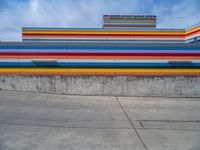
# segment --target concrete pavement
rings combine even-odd
[[[55,95],[15,92],[10,92],[0,91],[0,150],[87,150],[172,150],[200,150],[200,98],[160,98],[138,97],[81,96],[59,95]]]

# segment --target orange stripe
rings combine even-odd
[[[156,35],[151,35],[147,36],[143,35],[140,36],[136,35],[133,34],[129,36],[123,35],[115,35],[117,36],[111,35],[103,35],[105,36],[99,35],[85,35],[79,36],[81,35],[77,35],[73,34],[75,35],[67,35],[63,36],[55,35],[36,35],[38,36],[34,35],[23,35],[24,38],[28,38],[27,37],[31,38],[35,37],[33,38],[41,38],[39,37],[48,38],[85,38],[83,37],[88,38],[90,37],[95,38],[109,38],[107,37],[112,38],[183,38],[186,36],[184,35],[173,35],[175,36],[167,35],[162,35],[164,36]]]

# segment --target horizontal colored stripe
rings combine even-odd
[[[10,54],[15,53],[19,53],[19,56],[22,52],[31,53],[50,53],[54,52],[59,53],[72,53],[70,52],[79,53],[91,53],[89,52],[96,53],[134,53],[132,54],[137,53],[170,53],[200,53],[200,50],[178,50],[180,49],[175,50],[171,49],[172,50],[159,49],[161,50],[150,50],[152,49],[147,50],[143,50],[121,49],[69,49],[65,50],[59,49],[54,50],[48,49],[0,49],[0,55],[4,53]]]
[[[129,23],[152,23],[156,24],[156,21],[154,20],[126,20],[128,21],[120,20],[104,20],[104,24],[109,23],[124,23],[122,24]]]
[[[67,34],[58,33],[54,34],[48,33],[50,34],[46,33],[39,33],[41,34],[35,33],[30,33],[23,35],[26,36],[30,37],[35,36],[47,36],[52,35],[50,36],[66,37],[83,37],[81,36],[86,37],[121,37],[128,38],[135,37],[133,38],[142,37],[166,37],[171,38],[169,37],[173,38],[174,37],[185,38],[185,35],[175,34],[171,35],[163,34],[157,35],[159,34],[111,34],[113,35],[107,34],[89,34],[91,33],[85,34],[73,34],[65,33]]]
[[[122,21],[131,20],[154,20],[155,22],[156,18],[125,18],[127,19],[121,18],[111,18],[113,19],[109,18],[104,18],[104,20],[124,20]]]
[[[104,31],[98,32],[92,31],[88,32],[90,31],[79,31],[81,32],[75,31],[33,31],[29,30],[31,31],[23,31],[22,34],[25,35],[29,35],[33,34],[38,35],[45,35],[43,34],[50,35],[57,35],[55,34],[60,35],[64,34],[71,35],[76,35],[74,34],[83,35],[180,35],[184,36],[184,32],[174,32],[176,31],[172,32],[158,31],[153,32],[151,31],[146,32],[148,31],[139,31],[141,32],[135,31],[113,31],[115,32],[111,31],[110,32]]]
[[[68,39],[64,38],[60,39],[62,38],[56,38],[52,39],[46,38],[37,38],[39,39],[33,38],[27,38],[22,40],[24,41],[22,42],[38,42],[42,43],[43,42],[52,42],[56,43],[61,42],[67,42],[65,41],[72,42],[88,42],[92,43],[90,42],[101,43],[103,42],[112,43],[110,42],[115,43],[128,43],[126,44],[133,43],[155,43],[156,41],[157,45],[159,43],[175,44],[173,43],[179,44],[186,43],[190,43],[190,42],[182,40],[177,40],[179,39],[174,40],[168,39],[167,41],[166,39],[162,40],[155,40],[157,39],[152,40],[152,39],[150,40],[146,39],[148,40],[140,39],[107,39],[109,38],[105,39],[96,39],[92,38],[86,39],[87,38],[82,39],[78,39],[74,38],[73,39],[69,38]],[[192,40],[193,42],[193,39]]]
[[[113,25],[124,24],[140,24],[144,25],[149,24],[155,24],[155,22],[104,22],[104,25],[109,24]]]
[[[118,57],[114,56],[95,56],[97,57],[91,56],[67,56],[69,57],[63,56],[18,56],[20,57],[12,56],[0,56],[1,59],[98,59],[96,60],[101,59],[111,59],[116,60],[114,59],[129,60],[147,60],[145,59],[152,60],[181,60],[185,61],[183,60],[200,60],[200,59],[199,55],[198,57],[193,57],[191,56],[192,57],[176,56],[172,57],[172,56],[165,57],[161,56],[150,56],[152,57],[146,56],[116,56]]]
[[[43,62],[39,61],[35,62],[22,62],[18,61],[20,62],[0,62],[0,68],[3,67],[43,67],[57,67],[76,68],[170,68],[168,67],[175,68],[189,67],[192,68],[200,68],[200,63],[184,62],[168,62],[164,63],[160,62],[159,63],[143,62],[138,63],[134,62]]]
[[[121,28],[123,29],[119,28],[113,28],[109,29],[103,28],[52,28],[36,27],[22,27],[22,31],[45,31],[43,30],[50,31],[67,31],[65,30],[70,31],[81,31],[79,32],[84,31],[99,31],[97,32],[102,31],[115,31],[113,32],[118,31],[164,31],[168,32],[172,31],[181,32],[185,32],[185,30],[183,29],[164,29],[158,28],[154,29],[148,28],[141,29],[140,27],[140,29],[136,28],[135,29],[131,28],[129,29]]]
[[[0,57],[5,56],[10,56],[8,55],[17,56],[61,56],[65,55],[66,57],[69,56],[188,56],[199,57],[200,55],[200,53],[94,53],[90,52],[84,53],[75,53],[69,52],[71,53],[55,52],[47,52],[49,53],[41,52],[10,52],[1,52],[0,55]]]
[[[0,68],[0,74],[21,74],[34,75],[45,74],[52,75],[56,74],[71,75],[145,75],[169,75],[198,75],[199,77],[200,73],[200,69],[61,69],[55,68],[57,69],[51,68],[20,68],[22,69],[16,68]]]
[[[166,60],[147,60],[149,59],[143,60],[124,60],[116,59],[118,60],[114,59],[116,60],[110,59],[83,59],[85,60],[79,59],[0,59],[0,62],[25,62],[38,61],[42,61],[55,62],[53,61],[62,62],[90,62],[88,63],[97,62],[99,63],[104,62],[117,62],[122,63],[120,62],[124,63],[122,62],[129,63],[168,63],[168,61]],[[200,63],[200,61],[196,60],[189,60],[193,63]]]
[[[106,45],[89,43],[90,44],[81,45],[80,43],[73,46],[72,45],[64,46],[50,46],[46,45],[42,46],[37,46],[41,43],[38,43],[38,45],[30,46],[8,46],[10,45],[4,46],[0,45],[0,51],[3,49],[7,50],[5,51],[11,50],[22,51],[27,50],[31,50],[31,49],[39,51],[45,50],[45,49],[49,51],[55,51],[60,50],[65,51],[71,49],[78,49],[97,50],[105,50],[110,49],[115,51],[118,50],[161,50],[159,51],[165,50],[169,51],[174,50],[189,50],[187,51],[194,50],[200,50],[200,45],[196,45],[186,44],[165,44],[164,46],[161,44],[155,44],[159,46],[155,46],[151,44],[140,44],[141,46],[130,46],[122,43],[121,45],[125,45],[123,46],[112,44],[109,47],[109,44]],[[143,45],[147,45],[146,46],[142,46]]]

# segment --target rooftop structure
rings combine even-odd
[[[156,28],[156,16],[152,16],[136,15],[104,15],[103,18],[103,28]]]

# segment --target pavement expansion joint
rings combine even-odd
[[[16,126],[20,126],[35,127],[41,127],[48,128],[46,127],[51,128],[57,128],[72,129],[98,129],[102,130],[100,129],[105,130],[129,130],[133,128],[123,128],[125,127],[121,128],[113,127],[109,128],[108,126],[108,128],[104,127],[106,128],[100,127],[78,127],[66,126],[68,127],[64,126],[48,125],[37,125],[33,124],[19,123],[2,122],[0,120],[0,124],[3,125],[3,124],[5,125]]]
[[[115,96],[116,99],[124,113],[131,125],[137,136],[141,142],[145,150],[148,150],[144,142],[139,134],[136,129],[133,123],[129,117],[125,109],[121,103],[120,102],[117,96]]]

